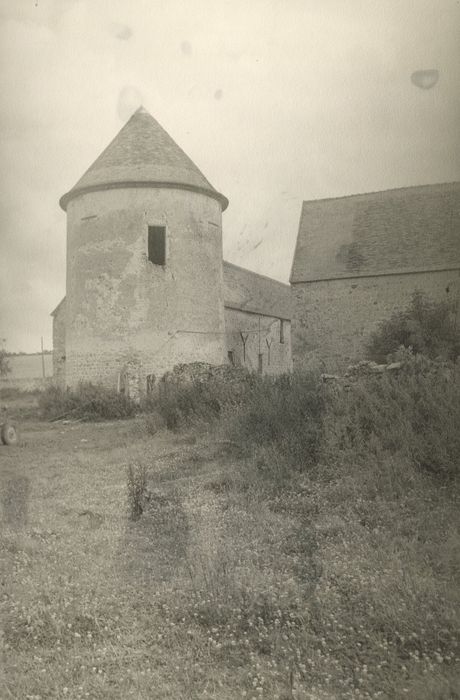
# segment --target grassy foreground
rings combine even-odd
[[[39,422],[24,406],[23,437],[20,446],[0,449],[2,527],[0,540],[2,647],[1,697],[35,700],[46,698],[290,698],[318,700],[337,698],[399,698],[447,700],[458,697],[458,605],[459,577],[458,494],[452,485],[413,468],[402,454],[341,470],[314,467],[285,483],[263,475],[267,469],[275,473],[280,451],[261,446],[254,455],[235,455],[218,426],[175,434],[164,431],[148,436],[143,419],[92,424]],[[127,467],[146,468],[149,496],[137,521],[128,520]]]

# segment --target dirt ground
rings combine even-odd
[[[174,698],[202,696],[234,697],[234,678],[229,686],[222,670],[205,658],[194,658],[194,636],[202,637],[199,630],[176,629],[178,613],[165,610],[176,594],[190,588],[188,566],[199,538],[210,537],[209,518],[203,518],[204,511],[214,517],[219,497],[202,485],[219,479],[223,462],[217,446],[206,439],[164,432],[153,437],[146,435],[143,419],[98,423],[50,423],[37,420],[30,400],[13,401],[9,413],[20,418],[21,438],[17,447],[0,446],[1,538],[2,606],[4,671],[0,678],[1,698],[126,698]],[[126,475],[128,466],[145,465],[152,494],[149,509],[136,524],[128,519]]]
[[[248,478],[256,463],[235,458],[216,426],[175,433],[164,431],[149,435],[143,416],[124,421],[91,423],[39,420],[33,395],[10,398],[10,412],[22,430],[18,446],[0,446],[0,655],[0,698],[24,700],[71,699],[178,699],[361,700],[456,700],[458,650],[454,627],[455,512],[455,497],[427,484],[394,503],[362,499],[363,487],[357,480],[315,481],[298,477],[293,488],[265,493]],[[142,500],[142,516],[130,520],[128,469],[146,473],[148,497]]]

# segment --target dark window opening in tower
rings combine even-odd
[[[148,226],[148,257],[149,261],[157,265],[165,266],[166,260],[166,228],[161,226]]]
[[[281,318],[280,320],[280,343],[283,344],[284,342],[284,322]]]
[[[228,351],[227,356],[228,354],[228,359],[230,364],[234,366],[235,365],[235,361],[234,352],[232,351]]]

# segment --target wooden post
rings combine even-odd
[[[268,350],[268,365],[270,365],[271,355],[271,345],[273,341],[271,337],[269,342],[269,340],[270,339],[266,338],[266,343]]]
[[[244,334],[240,330],[240,336],[242,341],[243,347],[243,365],[246,361],[246,343],[249,336],[249,334],[248,333]]]

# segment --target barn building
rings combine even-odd
[[[303,202],[295,253],[291,272],[292,306],[292,335],[294,368],[307,363],[320,364],[325,371],[339,371],[364,357],[366,343],[380,322],[408,305],[414,291],[420,290],[433,300],[453,300],[458,305],[460,298],[460,182],[420,186],[328,199]]]
[[[127,382],[134,394],[145,392],[165,373],[179,363],[202,362],[218,365],[228,362],[264,373],[279,373],[291,370],[290,321],[290,287],[222,260],[222,212],[227,208],[228,200],[212,186],[196,166],[144,107],[136,111],[114,139],[60,202],[67,215],[67,267],[66,296],[53,312],[54,376],[59,385],[73,387],[82,381],[101,382],[112,388]]]

